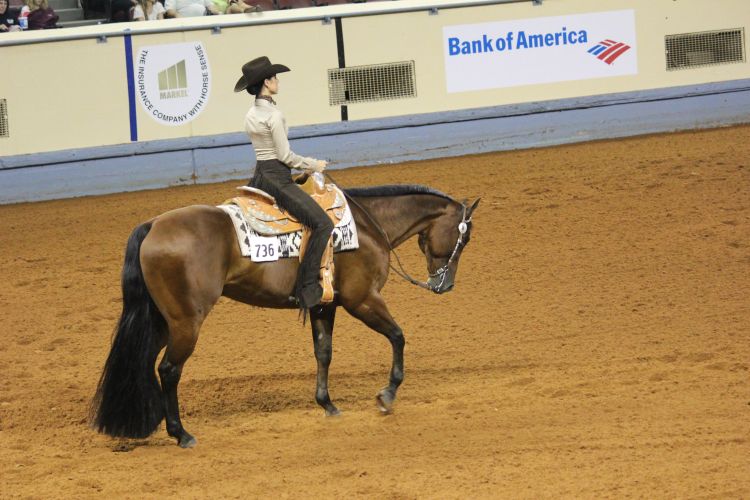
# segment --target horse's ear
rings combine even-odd
[[[473,203],[469,209],[468,212],[468,213],[470,216],[477,207],[478,206],[481,199],[482,198],[477,198]]]

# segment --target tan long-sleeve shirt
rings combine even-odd
[[[264,99],[256,99],[254,103],[250,108],[245,118],[245,129],[249,136],[256,153],[257,160],[268,160],[277,159],[289,167],[299,169],[314,169],[318,160],[311,158],[300,156],[291,151],[287,135],[288,129],[285,119],[281,111],[272,103]]]

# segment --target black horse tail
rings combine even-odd
[[[166,322],[156,306],[146,286],[140,263],[141,244],[151,229],[151,223],[147,222],[137,227],[130,236],[127,245],[122,276],[123,309],[113,336],[112,345],[91,406],[92,426],[100,432],[117,437],[144,438],[153,433],[165,417],[161,389],[155,374],[155,361],[165,341]]]

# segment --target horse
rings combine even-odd
[[[241,255],[235,230],[228,214],[215,206],[195,205],[172,210],[142,223],[133,230],[127,242],[122,275],[122,310],[90,409],[91,425],[98,431],[114,437],[143,438],[150,436],[165,419],[167,432],[183,448],[195,447],[196,439],[182,427],[178,401],[178,386],[184,365],[195,348],[202,323],[221,296],[251,305],[269,308],[298,308],[292,297],[299,261],[290,258],[258,264]],[[332,334],[336,311],[339,306],[390,341],[393,350],[389,383],[376,394],[376,405],[383,414],[391,413],[397,390],[404,380],[404,336],[380,294],[391,267],[391,251],[416,234],[427,263],[429,280],[421,285],[439,294],[452,290],[461,253],[471,237],[472,216],[480,200],[467,204],[431,188],[408,184],[345,189],[358,231],[359,249],[334,254],[334,302],[308,309],[317,366],[315,399],[329,417],[340,413],[328,393],[328,371],[332,356]],[[161,350],[165,350],[158,367],[159,383],[154,365]]]

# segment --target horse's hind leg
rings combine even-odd
[[[403,381],[404,375],[403,354],[405,342],[403,332],[391,315],[382,297],[377,293],[373,292],[361,303],[354,308],[347,309],[350,314],[364,322],[369,327],[388,338],[391,344],[393,353],[392,365],[390,373],[389,384],[380,390],[376,396],[376,400],[379,410],[384,414],[391,413],[397,390]]]
[[[166,423],[168,434],[176,439],[179,445],[184,448],[196,445],[196,439],[184,429],[179,415],[178,386],[184,365],[192,353],[196,345],[200,329],[204,320],[220,296],[223,283],[220,272],[210,272],[200,266],[195,257],[196,251],[189,257],[181,256],[177,253],[169,254],[163,252],[150,255],[142,253],[141,259],[147,283],[152,297],[168,324],[168,335],[165,352],[158,368],[161,381]]]
[[[179,406],[177,390],[184,364],[192,353],[196,344],[201,321],[186,319],[169,323],[169,339],[166,350],[158,369],[161,381],[164,401],[167,431],[169,435],[177,439],[179,446],[183,448],[189,448],[195,446],[196,442],[195,438],[184,429],[179,414]]]
[[[312,308],[310,312],[314,349],[317,362],[316,400],[319,405],[325,409],[326,416],[333,416],[341,414],[336,407],[331,401],[328,390],[328,373],[330,364],[332,357],[332,335],[336,309],[336,305],[328,305],[328,306]]]

